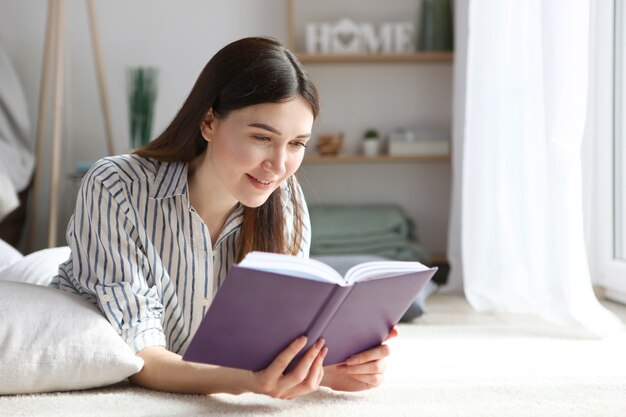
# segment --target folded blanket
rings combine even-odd
[[[339,237],[343,238],[347,237],[356,238],[371,237],[391,233],[407,237],[411,234],[412,224],[402,209],[396,206],[345,206],[319,205],[309,207],[314,238],[321,240]]]
[[[426,250],[417,244],[415,237],[414,225],[401,208],[396,206],[344,206],[320,205],[309,208],[311,218],[312,232],[311,255],[348,255],[353,254],[376,255],[398,260],[408,260],[427,261],[429,256]]]
[[[337,255],[375,255],[395,260],[408,261],[428,262],[431,258],[430,254],[422,247],[415,243],[408,242],[403,245],[399,245],[395,247],[369,248],[341,247],[319,247],[311,245],[311,256]]]
[[[405,242],[405,241],[409,240],[406,233],[391,232],[358,236],[354,235],[342,235],[338,234],[334,236],[318,236],[314,228],[313,232],[315,235],[314,239],[317,246],[324,246],[328,245],[332,246],[343,245],[350,246],[373,245],[392,245]]]
[[[331,253],[348,253],[349,250],[353,253],[376,253],[376,251],[391,250],[399,250],[409,245],[415,245],[415,243],[410,241],[403,237],[395,236],[394,238],[390,238],[378,240],[372,239],[364,239],[360,241],[351,239],[338,238],[333,241],[329,240],[322,242],[318,241],[314,241],[314,245],[315,250]]]

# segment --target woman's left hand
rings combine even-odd
[[[334,390],[345,391],[360,391],[370,389],[378,386],[382,383],[384,378],[385,364],[384,359],[391,353],[387,344],[381,344],[380,346],[357,354],[350,357],[344,363],[324,367],[324,375],[320,385],[328,387]],[[393,326],[383,343],[398,336],[397,326]]]

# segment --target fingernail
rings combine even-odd
[[[358,363],[358,359],[353,357],[346,359],[346,364],[349,365],[356,365]]]
[[[322,358],[324,358],[328,352],[328,348],[326,347],[324,347],[322,351]]]

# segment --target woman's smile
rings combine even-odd
[[[253,185],[257,188],[261,190],[270,190],[274,189],[275,181],[271,180],[263,180],[253,176],[249,174],[246,174],[247,177]]]

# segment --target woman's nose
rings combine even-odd
[[[283,176],[286,171],[286,155],[284,149],[275,149],[267,158],[262,164],[263,168],[273,173],[278,176]]]

